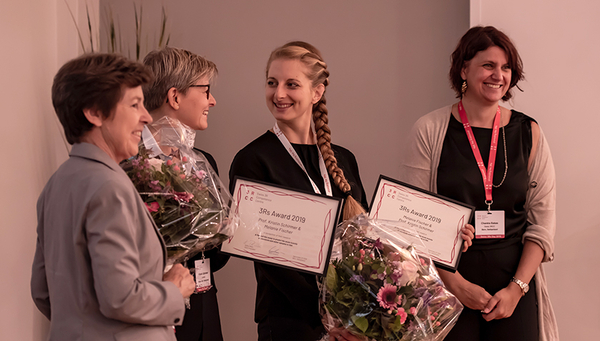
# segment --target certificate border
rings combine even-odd
[[[219,252],[240,258],[263,263],[271,265],[311,274],[324,276],[327,272],[333,244],[335,230],[337,226],[343,199],[292,188],[249,178],[234,176],[234,190],[237,188],[238,180],[249,182],[254,186],[267,187],[271,187],[271,190],[264,188],[260,190],[266,190],[276,195],[292,196],[298,199],[313,201],[317,201],[316,199],[335,202],[337,203],[335,211],[328,214],[329,217],[334,219],[331,227],[324,226],[323,236],[321,240],[321,247],[318,258],[319,262],[325,262],[323,272],[308,270],[311,268],[318,269],[320,266],[309,266],[300,262],[284,259],[279,260],[296,265],[298,266],[289,266],[269,261],[268,258],[276,258],[261,253],[257,254],[252,253],[245,250],[237,249],[235,250],[241,253],[233,253],[222,250]],[[240,200],[232,200],[230,211],[237,213],[239,208],[233,204],[239,205]],[[325,239],[329,233],[330,238],[325,258],[323,258],[323,250]],[[292,192],[291,194],[281,192],[277,193],[277,189],[281,189]],[[229,240],[235,238],[235,234]],[[237,195],[234,191],[233,196]],[[303,266],[303,268],[296,267]]]
[[[427,195],[440,200],[439,203],[449,202],[462,207],[469,209],[470,213],[465,223],[466,224],[470,222],[473,216],[475,208],[474,206],[446,197],[436,193],[431,192],[401,181],[392,178],[381,174],[378,179],[372,199],[369,211],[369,217],[375,205],[375,199],[380,191],[384,190],[381,186],[382,180],[384,180],[395,184]],[[433,260],[437,267],[452,272],[456,272],[461,258],[462,252],[458,252],[458,256],[454,262],[454,266],[439,262],[444,260],[442,260],[430,255],[431,259]],[[464,242],[463,240],[460,245],[461,251]],[[380,203],[376,206],[379,207]],[[375,216],[373,219],[377,219]]]

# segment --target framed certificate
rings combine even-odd
[[[415,243],[418,251],[427,252],[438,267],[453,272],[457,269],[461,254],[463,240],[460,231],[462,227],[469,222],[473,214],[474,207],[407,184],[382,175],[380,175],[369,213],[370,218],[396,221],[407,228],[404,233],[400,227],[396,233],[401,233],[409,241],[415,236],[411,229],[415,229],[427,250],[419,250],[419,243]]]
[[[340,211],[342,199],[304,192],[243,178],[235,178],[235,186],[231,210],[233,218],[238,220],[238,226],[231,238],[223,243],[221,251],[230,255],[319,275],[326,274],[333,239],[333,235]]]

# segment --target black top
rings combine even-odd
[[[217,271],[221,269],[228,261],[230,256],[218,252],[220,248],[215,248],[208,251],[204,252],[204,256],[211,259],[211,283],[215,286],[214,282],[214,278],[212,277],[212,273]],[[194,147],[194,151],[202,153],[205,157],[217,175],[219,174],[218,168],[215,160],[212,155],[204,151]],[[187,265],[189,269],[194,268],[194,261],[202,258],[202,252],[189,260]]]
[[[500,187],[491,189],[493,202],[491,210],[505,210],[505,239],[473,239],[473,248],[476,249],[481,246],[488,247],[494,245],[499,246],[509,243],[520,242],[527,223],[527,214],[524,206],[528,187],[528,180],[527,167],[532,146],[531,123],[533,119],[520,112],[512,110],[512,114],[509,122],[505,127],[500,129],[493,180],[493,185],[498,185],[502,180],[505,170],[505,165],[503,129],[506,136],[506,146],[508,153],[508,169],[505,181]],[[439,194],[449,197],[474,206],[479,210],[487,210],[483,179],[463,126],[451,113],[447,132],[444,140],[438,170],[437,185]],[[487,169],[492,133],[492,129],[471,127],[484,163]]]
[[[181,326],[177,326],[175,335],[178,341],[223,341],[216,295],[217,291],[213,273],[221,269],[229,260],[229,256],[219,252],[220,247],[204,252],[204,256],[210,260],[211,276],[211,282],[213,287],[205,293],[199,293],[191,295],[190,300],[190,309],[186,310],[183,322]],[[194,148],[195,152],[202,153],[216,173],[218,174],[218,168],[215,160],[212,155],[200,149]],[[195,260],[202,258],[202,252],[187,261],[187,267],[191,269],[195,268]]]
[[[315,276],[292,270],[255,262],[255,273],[257,281],[257,292],[255,312],[255,320],[258,324],[267,317],[282,317],[303,321],[315,329],[322,328],[319,313],[318,297],[319,293]],[[259,137],[237,153],[230,168],[230,192],[234,190],[234,176],[239,176],[305,191],[314,192],[307,176],[288,153],[274,133],[268,131]],[[355,157],[348,149],[335,145],[331,146],[339,166],[343,171],[346,178],[352,187],[352,196],[366,208],[367,200],[359,175],[358,167]],[[317,145],[292,144],[309,174],[324,195],[324,182],[320,174]],[[344,198],[343,192],[333,182],[330,175],[333,197]],[[293,333],[288,333],[288,340],[295,340]]]

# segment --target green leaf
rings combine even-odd
[[[400,321],[402,321],[401,320],[400,316],[396,316],[396,318],[394,322],[391,327],[392,331],[396,333],[397,333],[402,329],[403,325]]]
[[[352,320],[357,328],[359,328],[363,333],[367,330],[369,325],[368,320],[364,317],[358,317],[354,316],[353,315]]]
[[[329,290],[335,290],[337,287],[337,274],[335,268],[332,264],[330,264],[327,271],[326,280],[326,285]]]

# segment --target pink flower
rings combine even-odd
[[[153,202],[149,204],[147,203],[145,203],[146,206],[150,212],[156,212],[158,211],[160,207],[158,203],[157,202]]]
[[[200,170],[195,172],[196,176],[196,177],[200,179],[204,179],[204,176],[205,178],[207,174],[204,170]]]
[[[416,315],[417,312],[415,307],[411,307],[409,310],[412,315]]]
[[[183,156],[182,160],[183,162],[187,162],[188,160],[188,158],[184,156]]]
[[[179,176],[180,178],[185,180],[186,177],[185,174],[180,174]]]
[[[166,166],[170,166],[174,163],[173,162],[172,160],[167,160],[166,164],[168,165]]]
[[[174,171],[179,172],[180,171],[180,167],[176,165],[173,167]]]
[[[386,283],[379,291],[377,295],[377,299],[381,307],[387,309],[394,309],[397,305],[399,296],[396,294],[397,287]]]
[[[184,201],[189,202],[194,196],[193,194],[186,192],[174,192],[175,199]]]
[[[364,261],[364,257],[365,253],[364,249],[360,249],[359,252],[360,254],[359,263],[363,263]]]
[[[400,320],[401,324],[404,324],[406,320],[408,315],[407,314],[404,309],[405,308],[401,308],[403,307],[399,308],[397,313],[396,316],[400,316]]]

